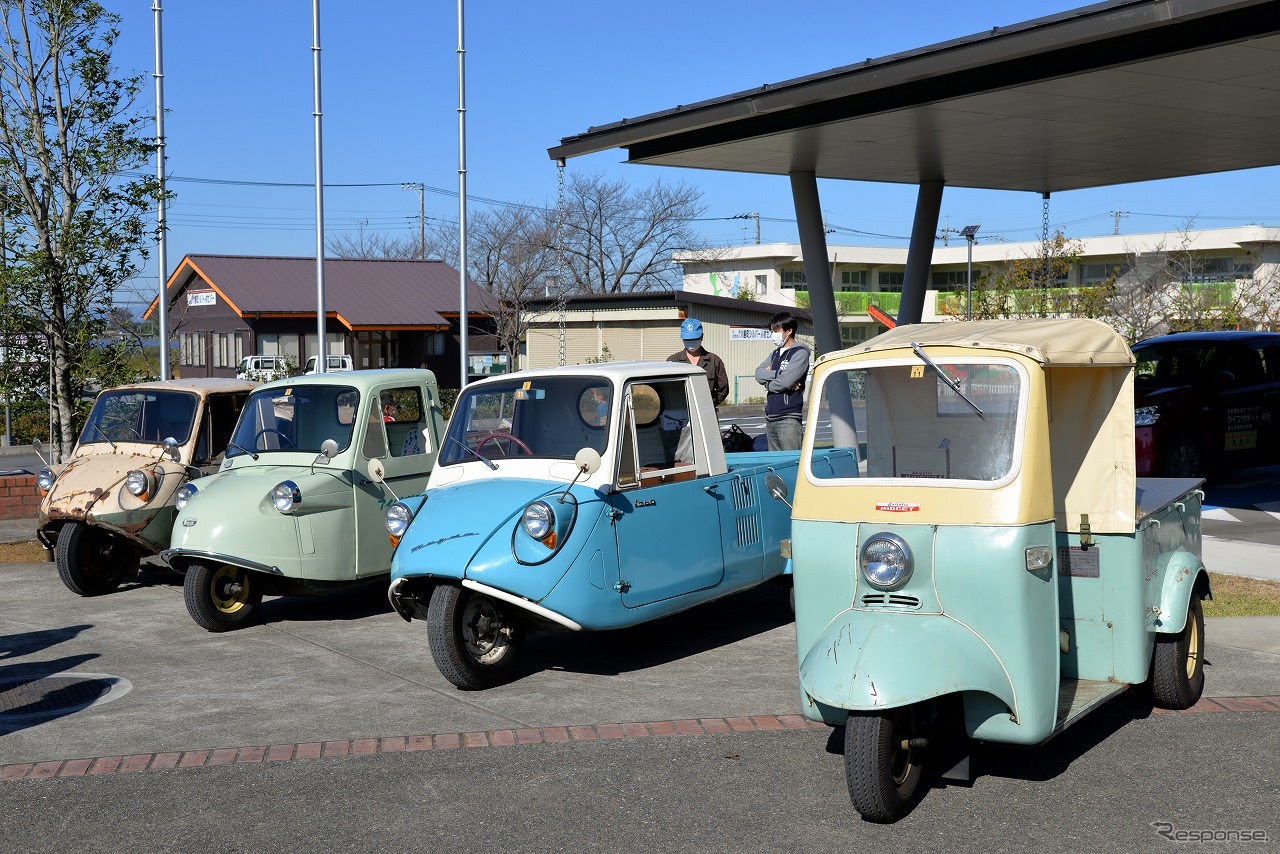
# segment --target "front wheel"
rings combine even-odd
[[[184,581],[184,600],[189,613],[197,624],[211,632],[223,632],[243,627],[251,621],[261,603],[263,592],[257,578],[250,572],[242,568],[225,565],[209,566],[194,563],[186,571]]]
[[[451,585],[440,585],[433,590],[428,607],[427,623],[429,644],[433,660],[446,679],[461,690],[478,690],[493,687],[510,681],[523,647],[524,630],[510,605]]]
[[[848,790],[854,808],[868,821],[892,823],[907,814],[914,805],[920,790],[922,772],[921,751],[912,745],[912,739],[919,736],[914,723],[918,719],[911,708],[893,710],[886,713],[850,713],[845,727],[845,767]]]
[[[69,590],[81,596],[95,596],[113,592],[138,564],[137,552],[103,529],[76,522],[68,522],[59,533],[55,551],[55,560],[60,578]]]
[[[1189,607],[1184,629],[1176,635],[1157,635],[1150,680],[1153,702],[1161,708],[1180,710],[1189,708],[1197,702],[1202,693],[1204,682],[1203,658],[1204,640],[1204,619],[1201,599],[1193,594]]]

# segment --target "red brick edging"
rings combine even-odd
[[[0,781],[47,779],[57,777],[77,777],[187,768],[369,755],[455,749],[512,747],[534,744],[550,744],[652,737],[795,730],[825,730],[827,726],[796,715],[759,716],[496,730],[243,747],[26,763],[0,767]],[[1202,698],[1194,707],[1180,713],[1156,708],[1155,714],[1180,714],[1253,711],[1280,712],[1280,696]]]

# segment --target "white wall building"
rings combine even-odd
[[[1132,269],[1139,272],[1163,265],[1171,255],[1193,256],[1196,281],[1221,282],[1249,279],[1280,282],[1280,228],[1249,226],[1243,227],[1077,238],[1082,249],[1066,280],[1058,280],[1057,286],[1086,286],[1104,281],[1112,275]],[[756,300],[786,306],[797,306],[796,291],[807,291],[800,244],[764,244],[717,249],[713,260],[692,256],[675,256],[674,261],[683,267],[683,288],[690,292],[733,298],[746,289]],[[828,245],[828,261],[832,270],[832,283],[839,303],[842,341],[847,347],[872,336],[884,329],[865,312],[868,304],[876,305],[891,317],[897,313],[906,265],[907,247],[897,248]],[[970,250],[964,238],[954,238],[949,245],[934,248],[922,322],[937,322],[962,317]],[[985,270],[1018,259],[1040,258],[1042,242],[983,242],[980,233],[972,248],[973,281],[977,281]]]

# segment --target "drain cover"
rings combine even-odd
[[[0,720],[36,715],[40,716],[79,710],[113,700],[127,692],[132,686],[127,680],[105,674],[65,674],[26,681],[20,680],[7,680],[0,683]]]

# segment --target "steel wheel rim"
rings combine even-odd
[[[508,650],[510,642],[508,635],[510,628],[500,611],[492,601],[480,596],[470,596],[464,608],[462,624],[463,640],[468,652],[479,664],[486,665],[496,663],[504,657]]]
[[[94,527],[86,526],[86,532],[79,551],[78,558],[82,569],[90,576],[96,579],[104,579],[110,577],[113,573],[113,568],[110,563],[113,550],[111,541],[109,537]]]
[[[1195,618],[1194,612],[1189,612],[1188,617],[1187,655],[1186,660],[1186,674],[1189,679],[1194,678],[1200,659],[1200,635],[1198,622]]]
[[[233,614],[245,608],[249,600],[249,583],[245,572],[225,565],[214,572],[209,584],[210,598],[214,607],[222,613]]]

